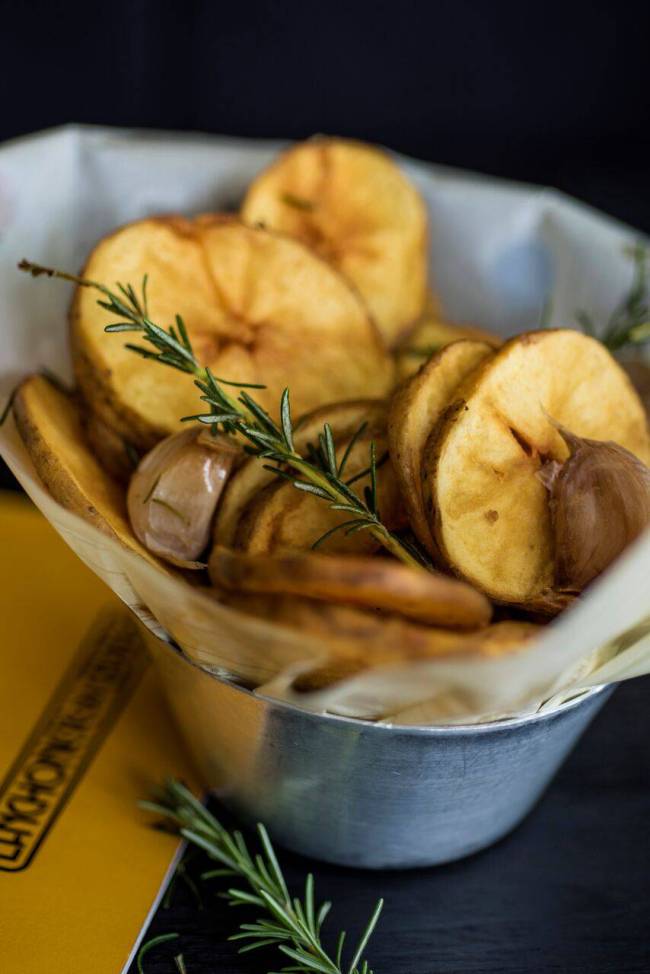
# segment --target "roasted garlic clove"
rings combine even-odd
[[[551,460],[539,474],[550,495],[550,506],[555,538],[556,588],[561,591],[579,592],[611,564],[622,552],[650,523],[650,469],[631,453],[615,443],[584,439],[555,424],[569,449],[569,457],[562,465]]]
[[[224,436],[213,437],[200,428],[191,428],[168,437],[156,445],[141,461],[131,480],[127,495],[127,507],[132,528],[137,537],[151,552],[180,567],[189,568],[203,567],[197,560],[207,546],[216,505],[231,471],[241,455],[241,450]]]

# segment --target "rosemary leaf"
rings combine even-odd
[[[310,493],[326,500],[330,500],[330,496],[326,490],[313,484],[300,481],[294,481],[294,487],[304,492]]]
[[[324,533],[315,541],[311,545],[312,550],[315,550],[319,547],[329,538],[338,532],[343,530],[347,527],[361,523],[363,523],[364,528],[369,526],[367,521],[360,522],[356,520],[349,520],[335,526]]]
[[[369,974],[369,966],[363,957],[384,903],[379,900],[361,936],[348,965],[343,964],[344,934],[338,934],[336,955],[332,958],[321,942],[320,931],[331,905],[328,901],[316,906],[313,875],[306,876],[303,899],[290,895],[281,867],[267,833],[262,825],[257,827],[261,850],[252,857],[243,836],[237,831],[230,833],[179,781],[169,781],[155,801],[141,802],[142,806],[166,818],[187,841],[203,850],[221,866],[204,874],[202,878],[234,874],[246,880],[249,890],[230,888],[224,895],[230,905],[263,910],[265,915],[254,922],[243,922],[229,940],[239,945],[241,954],[263,947],[273,947],[294,962],[288,969],[298,974]],[[177,934],[167,934],[149,941],[140,952],[139,964],[144,953],[156,945],[175,938]]]
[[[325,422],[323,429],[323,433],[321,435],[322,447],[328,470],[333,477],[338,477],[338,472],[337,461],[333,436],[330,424]]]
[[[167,934],[162,934],[154,937],[145,942],[141,947],[137,956],[137,964],[138,974],[144,974],[143,959],[150,950],[163,943],[178,939],[179,935],[178,933],[169,933]]]
[[[104,327],[104,332],[110,333],[137,332],[141,330],[139,326],[135,324],[123,323],[115,323]]]
[[[613,352],[617,351],[628,345],[642,344],[650,340],[650,248],[641,243],[625,250],[633,263],[633,273],[631,285],[627,293],[611,314],[604,328],[598,329],[591,316],[583,310],[577,311],[575,315],[576,322],[586,334],[597,337]]]
[[[291,415],[289,389],[285,388],[282,394],[280,407],[281,421],[283,434],[286,445],[289,451],[293,453],[294,449]]]
[[[345,450],[338,469],[337,476],[342,478],[349,457],[353,449],[360,437],[366,429],[368,425],[367,421],[364,421],[356,431],[350,440]]]

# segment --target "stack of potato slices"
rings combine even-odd
[[[477,327],[447,323],[427,282],[427,219],[425,201],[388,154],[360,143],[319,137],[290,149],[252,182],[239,215],[155,216],[129,224],[99,242],[89,257],[82,277],[99,283],[147,284],[147,318],[164,328],[181,315],[197,359],[221,382],[256,386],[255,401],[275,420],[282,391],[289,387],[295,424],[294,457],[310,458],[326,427],[336,465],[345,466],[347,485],[360,499],[372,488],[383,527],[418,556],[403,565],[383,550],[379,532],[338,530],[349,515],[313,492],[296,490],[289,466],[280,471],[241,450],[216,501],[210,543],[193,577],[232,610],[326,637],[331,657],[301,676],[295,688],[310,691],[372,668],[463,654],[470,660],[518,650],[539,632],[539,626],[568,601],[555,588],[555,553],[548,493],[539,472],[548,464],[562,464],[568,454],[558,424],[580,437],[616,442],[647,464],[650,452],[645,410],[622,369],[598,341],[572,330],[551,330],[522,334],[506,342]],[[77,386],[70,394],[40,376],[28,377],[16,392],[13,415],[38,473],[56,500],[185,584],[187,575],[146,551],[128,519],[124,492],[140,457],[181,429],[181,419],[201,411],[193,376],[133,354],[118,335],[104,332],[111,320],[90,287],[78,286],[71,308],[71,347]],[[371,443],[377,469],[367,466]]]

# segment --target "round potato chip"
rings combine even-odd
[[[392,344],[420,315],[425,301],[427,269],[427,217],[425,203],[418,192],[386,152],[362,143],[331,138],[314,138],[290,149],[253,181],[246,195],[241,212],[246,222],[278,229],[304,241],[339,270],[356,288],[363,298],[388,343]]]
[[[442,424],[429,438],[423,463],[423,489],[427,512],[439,548],[450,568],[491,597],[502,602],[544,607],[544,594],[553,588],[555,555],[548,494],[539,474],[542,465],[551,460],[564,461],[569,452],[554,423],[558,423],[578,436],[619,444],[647,463],[650,458],[650,446],[645,410],[624,371],[600,342],[575,330],[546,330],[516,336],[483,363],[458,390]]]
[[[91,254],[83,274],[87,278],[112,285],[115,280],[139,289],[146,273],[150,319],[166,328],[181,314],[199,361],[224,380],[265,385],[254,396],[272,415],[277,416],[281,391],[289,385],[294,416],[322,404],[352,396],[384,396],[393,382],[393,364],[361,300],[338,272],[299,242],[261,229],[247,227],[234,218],[204,216],[191,221],[176,217],[148,219],[127,225],[102,240]],[[103,331],[112,318],[98,304],[93,289],[79,287],[70,313],[73,360],[81,392],[96,414],[114,431],[142,449],[148,449],[164,436],[179,429],[180,419],[201,409],[192,376],[147,360],[126,349],[123,336]]]

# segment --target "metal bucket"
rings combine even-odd
[[[550,713],[479,725],[427,727],[393,727],[310,713],[284,703],[260,697],[194,665],[170,645],[152,638],[151,649],[177,723],[209,788],[236,814],[250,823],[262,820],[277,843],[307,856],[350,867],[383,868],[430,866],[461,858],[494,843],[521,822],[534,805],[573,746],[611,693],[611,688],[598,688]]]

